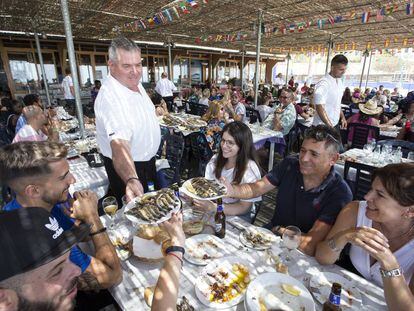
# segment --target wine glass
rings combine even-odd
[[[102,206],[105,213],[110,219],[109,229],[112,230],[115,228],[115,225],[113,217],[114,217],[118,209],[118,203],[116,198],[112,196],[108,196],[110,197],[106,197],[102,202]]]
[[[291,251],[298,248],[300,244],[301,240],[301,231],[298,227],[294,226],[287,226],[284,231],[282,237],[283,243],[285,247],[289,250],[287,255],[286,257],[286,261],[289,261],[290,259],[289,255]]]

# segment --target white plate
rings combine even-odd
[[[250,273],[250,279],[253,279],[252,272],[254,270],[252,266],[245,260],[241,258],[235,257],[226,257],[213,261],[204,268],[200,275],[196,280],[195,285],[195,292],[198,299],[206,306],[213,309],[224,309],[229,308],[238,304],[244,299],[246,293],[240,294],[231,300],[223,303],[211,302],[208,297],[210,293],[208,279],[207,273],[212,273],[217,271],[222,268],[227,272],[229,272],[229,279],[233,275],[232,270],[232,265],[237,263],[238,264],[242,264],[248,268]]]
[[[200,234],[189,238],[185,240],[185,245],[186,251],[184,257],[187,261],[193,264],[203,266],[208,264],[213,260],[220,258],[229,253],[226,249],[226,246],[221,239],[213,235],[205,234]],[[202,255],[206,254],[212,257],[211,259],[206,259],[198,258],[204,256]],[[218,249],[205,243],[210,242],[218,246]]]
[[[259,300],[262,298],[267,297],[267,303],[271,304],[268,309],[278,309],[295,311],[300,310],[302,306],[304,311],[315,311],[315,305],[312,296],[302,283],[288,275],[279,273],[270,272],[259,275],[256,279],[251,282],[247,288],[245,302],[246,310],[253,311],[261,311]],[[294,296],[286,292],[282,288],[282,284],[286,284],[294,286],[301,292],[299,296]]]
[[[336,282],[342,285],[341,298],[341,306],[342,310],[357,310],[361,309],[362,305],[362,298],[359,290],[355,284],[341,276],[335,273],[325,272],[321,272],[316,275],[313,275],[310,281],[310,285],[313,296],[322,304],[328,300],[331,291],[332,283]],[[318,289],[312,292],[312,288]]]
[[[197,195],[191,192],[187,189],[187,186],[192,183],[191,182],[192,179],[190,179],[184,182],[179,190],[181,192],[190,197],[194,199],[203,200],[213,200],[224,197],[226,194],[226,193],[216,196],[204,198]],[[222,184],[216,181],[215,182],[217,183],[225,188],[225,185]],[[227,190],[226,191],[227,193]]]
[[[156,221],[146,221],[129,214],[125,213],[135,207],[135,204],[140,201],[143,197],[156,195],[156,191],[153,192],[150,192],[146,193],[141,197],[137,197],[130,201],[124,208],[125,216],[128,219],[132,222],[136,224],[158,224],[163,222],[171,218],[172,213],[175,213],[179,211],[181,207],[181,202],[182,201],[177,198],[176,197],[177,204],[179,201],[179,204],[163,217],[159,219]]]
[[[265,228],[250,226],[245,230],[240,233],[239,238],[241,243],[250,248],[252,248],[258,250],[265,250],[271,248],[272,244],[276,242],[281,240],[280,238],[276,236],[269,230]],[[267,245],[256,245],[252,244],[249,240],[247,240],[245,235],[247,231],[255,232],[263,234],[267,236],[271,239],[272,242]]]

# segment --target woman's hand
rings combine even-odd
[[[382,266],[386,266],[390,264],[395,262],[396,260],[389,247],[388,239],[379,231],[373,228],[367,227],[357,227],[346,231],[345,236],[347,241],[354,245],[358,246],[362,248],[366,251],[379,262],[380,262]]]
[[[194,199],[193,204],[195,208],[206,212],[215,211],[216,209],[216,204],[213,202],[209,200],[202,200]]]

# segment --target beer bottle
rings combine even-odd
[[[332,286],[328,301],[326,301],[323,305],[323,311],[342,311],[342,308],[340,307],[341,293],[341,284],[337,283],[333,283]]]
[[[220,238],[224,238],[225,236],[226,231],[225,227],[226,225],[225,220],[225,216],[223,207],[222,200],[220,197],[218,200],[217,198],[217,210],[214,218],[215,222],[215,235]]]

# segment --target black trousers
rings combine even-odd
[[[174,97],[172,96],[166,96],[168,97],[163,97],[164,101],[166,102],[167,106],[169,112],[173,111],[173,109]]]
[[[125,196],[125,188],[126,186],[122,179],[119,177],[114,168],[112,159],[103,156],[105,168],[108,176],[109,182],[109,189],[108,194],[112,195],[116,197],[121,207],[122,203],[121,199],[124,194]],[[148,192],[148,182],[153,182],[155,186],[155,189],[158,189],[158,185],[156,175],[155,157],[154,157],[148,161],[138,162],[134,162],[136,171],[142,185],[144,189],[144,192]]]

